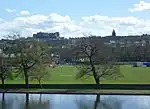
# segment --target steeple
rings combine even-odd
[[[116,36],[116,33],[114,29],[113,28],[112,35],[112,36]]]

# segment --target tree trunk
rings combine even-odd
[[[100,82],[98,78],[96,77],[94,77],[94,78],[96,82],[96,84],[100,84]]]
[[[95,84],[100,84],[99,79],[97,76],[94,64],[92,61],[92,57],[89,57],[90,63],[92,70],[95,82],[97,83]]]
[[[5,79],[3,78],[1,78],[2,86],[3,89],[5,89]]]
[[[25,82],[27,90],[29,87],[29,85],[28,74],[26,70],[24,70]]]
[[[41,90],[43,88],[41,82],[41,80],[38,80]]]

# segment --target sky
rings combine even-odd
[[[61,37],[81,37],[84,35],[89,35],[106,36],[111,35],[113,29],[115,29],[117,35],[133,35],[146,34],[150,34],[150,0],[93,0],[1,0],[0,7],[0,38],[15,33],[17,33],[24,37],[32,36],[34,34],[38,32],[60,32]]]

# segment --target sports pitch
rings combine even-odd
[[[47,80],[42,81],[42,83],[47,84],[95,84],[93,77],[92,77],[85,79],[75,79],[77,70],[75,66],[71,66],[65,65],[63,66],[59,66],[55,68],[49,68],[50,70],[50,78]],[[150,67],[133,67],[129,65],[122,65],[120,68],[121,72],[123,75],[123,77],[119,78],[116,80],[105,80],[100,83],[109,84],[150,84]],[[24,83],[24,79],[20,78],[16,78],[18,79],[11,80],[7,80],[6,83],[11,84],[19,84]],[[34,84],[35,83],[39,83],[36,80],[32,81],[30,80],[29,84],[30,83]]]

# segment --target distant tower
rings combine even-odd
[[[114,29],[113,28],[112,35],[112,36],[116,36],[116,33]]]

